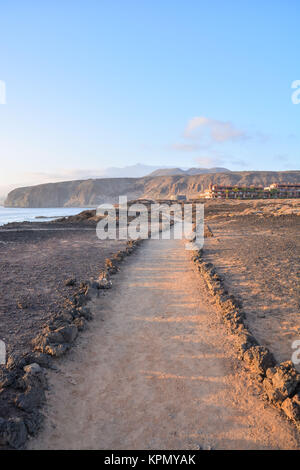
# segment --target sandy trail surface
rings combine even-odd
[[[44,429],[36,439],[30,441],[29,448],[40,449],[300,449],[299,438],[296,430],[277,410],[272,408],[258,396],[259,388],[239,364],[232,351],[232,340],[224,328],[198,274],[194,271],[189,252],[185,251],[182,241],[147,241],[124,264],[120,273],[115,276],[113,288],[93,303],[94,320],[79,338],[68,356],[57,361],[59,370],[49,372],[50,387]]]

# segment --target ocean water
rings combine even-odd
[[[46,222],[58,218],[66,216],[75,215],[87,209],[83,208],[67,208],[63,207],[57,208],[6,208],[0,206],[0,226],[4,225],[11,222],[22,222],[27,221],[34,222]]]

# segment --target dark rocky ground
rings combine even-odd
[[[69,224],[41,223],[25,224],[11,224],[9,231],[5,225],[0,231],[0,337],[6,344],[8,354],[18,354],[28,352],[31,348],[31,341],[39,332],[41,327],[50,317],[52,313],[57,313],[63,309],[67,298],[71,298],[81,282],[93,277],[98,277],[100,270],[104,267],[105,259],[124,247],[127,242],[117,241],[101,241],[97,238],[93,226],[73,226]],[[75,286],[66,286],[65,281],[69,278],[76,278]]]

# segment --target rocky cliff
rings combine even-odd
[[[252,171],[254,172],[237,172],[206,174],[190,176],[182,175],[135,178],[115,178],[80,180],[40,185],[15,189],[9,193],[5,201],[5,207],[94,207],[105,202],[117,202],[119,195],[127,195],[129,200],[142,197],[151,198],[169,198],[173,195],[184,194],[188,197],[197,197],[200,191],[207,188],[210,183],[230,185],[234,184],[245,185],[268,185],[274,182],[281,182],[300,183],[300,171],[272,172]]]

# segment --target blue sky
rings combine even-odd
[[[0,186],[69,178],[96,172],[105,167],[131,165],[137,163],[165,166],[224,166],[234,170],[276,170],[299,169],[299,141],[300,105],[292,104],[292,82],[300,78],[299,62],[300,44],[299,26],[300,0],[245,1],[229,0],[95,0],[11,0],[1,2],[0,37],[0,79],[6,82],[7,103],[0,106],[0,147],[1,163]]]

